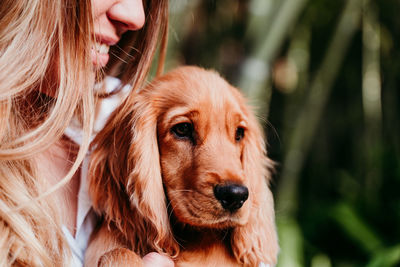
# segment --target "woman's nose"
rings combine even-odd
[[[118,24],[119,29],[121,34],[129,30],[137,30],[143,27],[145,21],[145,17],[143,5],[142,0],[120,0],[108,10],[107,14],[108,18]]]

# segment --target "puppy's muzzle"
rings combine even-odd
[[[248,198],[248,188],[242,185],[234,184],[225,184],[221,185],[216,185],[214,188],[214,194],[216,198],[221,204],[224,209],[233,212],[241,208],[244,203]]]

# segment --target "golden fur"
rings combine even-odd
[[[89,188],[95,210],[104,216],[104,221],[93,237],[86,255],[86,266],[97,266],[98,261],[103,266],[124,266],[124,260],[141,262],[140,257],[152,251],[166,254],[174,258],[177,266],[257,266],[261,262],[274,265],[276,261],[278,248],[274,219],[273,198],[268,186],[271,162],[267,157],[262,132],[256,118],[247,105],[244,97],[216,73],[195,67],[181,67],[159,78],[130,98],[114,113],[103,132],[97,136],[95,150],[92,156],[90,184]],[[227,183],[241,184],[248,188],[249,196],[241,208],[233,212],[225,210],[214,195],[213,186]],[[186,123],[193,126],[193,134],[191,138],[177,136],[174,132],[174,127]],[[236,136],[239,128],[244,130],[243,136]]]

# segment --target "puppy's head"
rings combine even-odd
[[[250,207],[254,193],[251,183],[252,178],[246,171],[245,147],[254,134],[248,111],[242,98],[239,93],[216,73],[191,67],[186,67],[168,74],[148,89],[149,101],[153,102],[156,110],[160,110],[158,120],[158,141],[162,174],[167,195],[174,213],[179,221],[195,226],[217,228],[222,228],[243,225],[247,222],[250,212]]]

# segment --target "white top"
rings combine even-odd
[[[73,236],[65,226],[61,227],[64,233],[67,241],[71,248],[73,257],[72,260],[72,266],[76,267],[83,266],[84,256],[85,251],[87,247],[90,236],[95,226],[97,221],[97,217],[92,208],[92,203],[89,197],[88,193],[87,180],[87,176],[89,157],[86,157],[82,165],[81,177],[81,181],[78,196],[78,207],[76,221],[76,225],[77,229],[75,237]]]
[[[92,203],[88,193],[87,177],[88,175],[88,167],[90,156],[90,151],[82,163],[81,169],[80,186],[78,196],[76,224],[76,235],[74,237],[65,226],[62,227],[65,237],[71,248],[73,257],[71,266],[75,267],[79,267],[83,266],[84,256],[90,236],[93,231],[98,219],[92,208]],[[130,86],[124,86],[120,92],[107,98],[101,100],[99,111],[94,126],[94,132],[92,139],[104,126],[109,116],[118,106],[130,90]],[[72,121],[69,127],[66,129],[65,134],[67,136],[76,143],[81,145],[82,137],[82,130],[77,121]],[[117,78],[109,77],[105,77],[105,87],[106,92],[110,92],[119,86],[120,82]]]

